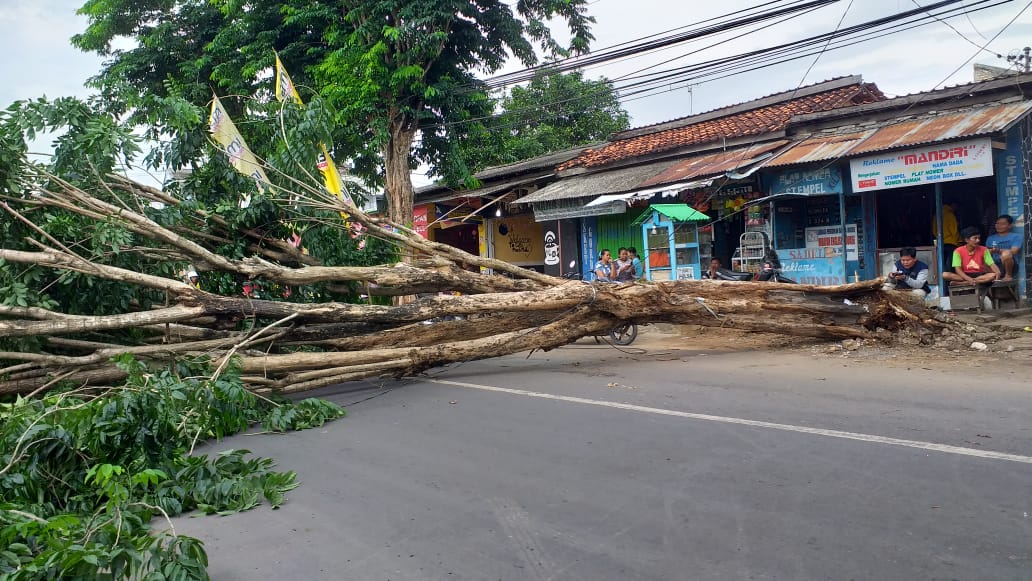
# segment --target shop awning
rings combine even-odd
[[[417,204],[442,202],[465,198],[485,197],[490,195],[508,191],[534,182],[539,178],[535,176],[530,177],[524,177],[486,186],[472,190],[447,190],[431,195],[417,198],[415,202]]]
[[[690,189],[685,183],[706,176],[720,176],[763,161],[770,158],[772,152],[790,143],[787,139],[752,145],[748,147],[722,151],[696,156],[678,161],[661,173],[641,183],[642,187],[656,186],[667,183],[667,188]],[[760,164],[750,169],[749,173],[763,165]]]
[[[1012,103],[984,106],[975,106],[943,112],[927,113],[908,120],[859,131],[843,131],[839,133],[815,136],[803,140],[765,163],[765,167],[772,167],[819,162],[887,150],[1004,132],[1032,110],[1032,100]]]
[[[707,215],[698,211],[686,204],[653,204],[633,221],[632,224],[639,225],[646,222],[652,217],[653,210],[669,218],[673,221],[682,222],[694,222],[709,221],[710,219]]]
[[[637,166],[617,169],[582,175],[561,179],[515,201],[514,203],[525,204],[591,197],[596,199],[599,195],[632,192],[643,182],[669,167],[673,162],[668,160]]]

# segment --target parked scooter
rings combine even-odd
[[[797,284],[797,282],[783,275],[782,270],[782,266],[776,252],[772,250],[768,250],[764,257],[763,267],[756,277],[757,281],[784,283],[787,284]]]
[[[714,280],[735,281],[752,281],[775,282],[789,284],[797,284],[797,282],[785,276],[782,272],[782,267],[776,252],[772,251],[768,251],[765,255],[763,264],[760,272],[756,273],[735,271],[724,268],[720,268],[716,270],[711,278]]]

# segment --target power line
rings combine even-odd
[[[971,6],[947,7],[963,0],[946,0],[939,3],[866,22],[847,28],[775,46],[644,75],[629,74],[619,78],[628,82],[612,84],[624,103],[672,91],[670,86],[694,81],[698,84],[765,68],[895,34],[933,23],[933,18],[954,18],[961,9],[966,14],[1008,3],[1014,0],[978,0],[981,7],[971,10]],[[522,113],[585,98],[583,94],[571,98],[508,111],[506,114]],[[425,126],[425,128],[454,126],[497,118],[502,115],[488,115]],[[816,52],[808,48],[824,42],[824,47]],[[936,14],[930,11],[943,7],[947,8]]]
[[[733,19],[644,42],[619,44],[612,48],[593,52],[586,55],[569,58],[486,79],[483,83],[488,87],[495,88],[528,81],[543,69],[565,72],[604,62],[610,62],[727,31],[732,30],[795,12],[803,11],[812,7],[832,4],[842,0],[810,0],[801,4],[798,0],[789,6],[757,13]],[[745,9],[716,18],[721,19],[754,9]],[[697,26],[717,19],[710,19],[690,26]],[[768,2],[765,6],[773,3]]]

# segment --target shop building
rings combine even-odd
[[[515,200],[532,209],[535,219],[546,224],[545,230],[556,243],[555,255],[580,257],[579,272],[587,277],[601,249],[632,245],[642,250],[647,242],[634,220],[654,204],[682,203],[707,216],[710,221],[698,224],[698,263],[716,255],[729,265],[737,254],[742,267],[759,268],[758,260],[741,256],[742,237],[764,239],[768,248],[773,234],[769,206],[750,203],[765,196],[756,172],[773,155],[791,144],[784,135],[792,117],[883,100],[883,96],[874,84],[864,83],[860,77],[845,77],[676,120],[618,133],[603,145],[589,149],[559,165],[555,181]],[[570,262],[562,258],[558,259],[563,275]],[[567,247],[576,239],[577,250]],[[568,234],[574,228],[580,236]]]
[[[891,271],[901,246],[916,246],[919,258],[930,265],[932,284],[938,284],[942,270],[951,268],[951,249],[942,238],[944,213],[956,212],[958,228],[978,227],[985,242],[998,215],[1007,214],[1015,218],[1014,229],[1026,238],[1015,276],[1023,296],[1028,286],[1029,256],[1026,222],[1029,186],[1029,158],[1032,74],[976,83],[796,118],[786,132],[792,143],[764,165],[761,177],[769,196],[759,202],[771,205],[775,247],[789,276],[804,282],[830,284],[881,277]]]

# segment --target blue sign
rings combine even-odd
[[[782,267],[782,272],[788,277],[801,284],[822,285],[827,286],[845,284],[847,283],[841,256],[828,256],[824,248],[802,248],[777,251]]]
[[[598,259],[596,243],[597,229],[597,217],[585,217],[580,219],[581,249],[581,260],[582,274],[585,280],[591,280],[594,266]]]
[[[839,194],[843,192],[843,186],[841,172],[837,167],[827,167],[811,170],[793,170],[776,175],[772,181],[770,195],[786,194],[809,195],[826,195]]]
[[[1023,203],[1021,179],[1022,173],[1022,163],[1020,141],[1017,131],[1013,129],[1008,136],[1006,149],[998,156],[997,179],[998,206],[1000,214],[1010,214],[1016,221],[1015,227],[1022,223]]]

